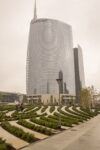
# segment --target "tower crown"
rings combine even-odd
[[[37,19],[37,11],[36,0],[35,0],[34,11],[34,21],[38,20]]]
[[[36,0],[35,0],[34,5],[34,14],[33,18],[31,22],[31,24],[35,24],[34,23],[37,19],[37,9],[36,4]]]

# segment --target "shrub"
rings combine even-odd
[[[0,139],[0,150],[15,150],[15,148],[12,148],[14,147],[10,144],[6,143],[6,141],[4,139],[3,141],[1,137]]]
[[[30,143],[35,141],[39,139],[36,139],[33,134],[30,134],[25,132],[21,129],[15,126],[10,125],[10,123],[8,122],[2,122],[1,125],[3,128],[12,134]]]
[[[58,123],[53,123],[39,119],[39,120],[35,118],[32,118],[31,121],[37,124],[45,126],[51,128],[56,129],[60,128],[59,127]]]
[[[42,126],[37,126],[31,123],[26,121],[27,120],[19,120],[17,123],[21,125],[23,125],[23,126],[36,131],[42,133],[47,134],[45,135],[49,135],[53,134],[51,130],[46,128],[40,127]]]
[[[59,124],[59,116],[55,118],[52,117],[52,118],[41,117],[41,119],[47,121],[47,122],[51,122],[55,124],[55,123],[58,124]],[[61,119],[61,125],[65,126],[72,127],[72,123],[67,121],[66,123],[66,120]]]
[[[73,110],[79,114],[82,114],[80,115],[89,119],[92,117],[92,116],[87,113],[77,110],[75,106],[71,108],[73,109]]]
[[[70,110],[69,111],[69,107],[66,107],[65,110],[70,113],[74,115],[83,120],[87,121],[87,118],[83,116],[82,115],[77,113]]]
[[[50,110],[50,113],[54,112],[55,108],[55,106],[51,106],[49,112]]]
[[[49,106],[44,106],[41,110],[42,113],[45,112],[48,107]]]

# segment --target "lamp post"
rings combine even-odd
[[[57,82],[59,86],[59,108],[61,108],[60,95],[60,87],[62,79],[58,78],[60,79],[56,79]],[[61,128],[61,112],[59,110],[59,128]]]

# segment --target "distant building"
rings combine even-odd
[[[74,58],[75,72],[75,82],[76,90],[77,102],[79,102],[79,98],[80,92],[82,88],[85,88],[85,78],[84,71],[83,58],[82,49],[78,44],[78,48],[74,48]]]
[[[2,102],[5,103],[14,103],[16,101],[20,101],[20,95],[23,95],[25,97],[27,95],[23,94],[16,93],[6,92],[0,92],[2,96]]]
[[[57,94],[39,94],[41,95],[37,94],[33,95],[35,94],[31,95],[27,97],[28,103],[28,104],[32,104],[36,105],[40,104],[47,105],[59,105],[59,95]],[[74,105],[76,101],[76,99],[75,95],[64,94],[60,94],[60,100],[61,104],[65,105],[68,104],[73,104]]]

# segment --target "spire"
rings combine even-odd
[[[34,11],[34,21],[38,20],[37,19],[37,9],[36,4],[36,0],[35,0]]]

